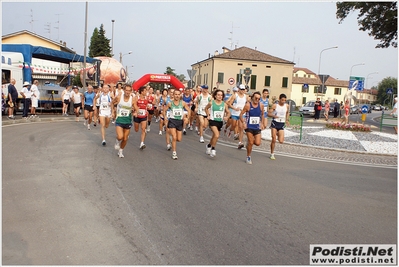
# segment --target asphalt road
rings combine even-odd
[[[178,145],[178,160],[174,161],[166,148],[164,136],[159,136],[154,123],[146,141],[147,149],[139,151],[139,134],[132,132],[122,159],[118,157],[113,147],[115,135],[113,125],[107,131],[108,146],[102,148],[99,127],[89,131],[79,122],[60,122],[20,124],[2,127],[3,142],[2,241],[2,263],[12,265],[146,265],[150,264],[197,265],[255,265],[309,264],[309,244],[397,244],[397,169],[356,166],[291,158],[280,156],[274,161],[267,159],[268,154],[253,152],[253,165],[245,165],[245,152],[221,144],[217,146],[217,157],[211,158],[205,154],[205,145],[198,142],[197,134],[189,132]]]

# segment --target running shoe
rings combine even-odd
[[[195,131],[199,132],[198,129],[197,125],[195,128]]]
[[[95,122],[93,125],[95,128],[97,126]]]
[[[206,147],[206,154],[209,155],[211,154],[211,147],[208,147],[208,144]]]
[[[174,152],[172,154],[172,159],[176,160],[177,158],[178,160],[177,154],[178,153]]]
[[[88,125],[87,124],[87,120],[84,121],[84,126]]]
[[[188,134],[186,133],[186,129],[183,130],[183,135],[184,135]]]
[[[216,155],[216,150],[214,149],[212,149],[210,155],[211,157],[215,157]]]
[[[199,141],[200,143],[204,143],[204,139],[203,136],[201,136]]]
[[[150,132],[150,125],[148,125],[147,130],[147,132]]]
[[[242,149],[244,146],[244,144],[240,142],[239,141],[238,148],[238,149]]]
[[[167,144],[167,150],[169,151],[171,149],[171,145],[169,144]]]
[[[236,134],[234,136],[234,140],[238,140],[239,136],[240,135]]]
[[[251,158],[249,155],[246,160],[247,165],[248,164],[252,164]]]
[[[190,125],[189,130],[192,131],[193,129],[192,125]]]
[[[104,146],[106,145],[106,141],[104,139],[102,142],[103,147]]]
[[[274,154],[271,154],[270,158],[271,160],[275,160],[275,158]]]
[[[144,150],[146,147],[147,146],[143,143],[141,143],[140,146],[140,150]]]
[[[90,130],[90,124],[88,124],[87,127],[88,130]]]
[[[116,138],[116,142],[114,147],[116,151],[117,150],[120,149],[120,140],[119,142]]]
[[[124,158],[123,151],[121,148],[118,153],[119,158]]]
[[[162,131],[159,131],[159,135],[162,135]]]

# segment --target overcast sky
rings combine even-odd
[[[103,24],[107,38],[112,39],[114,56],[118,61],[120,53],[127,54],[123,56],[123,65],[127,66],[130,77],[135,80],[148,73],[163,73],[169,65],[178,74],[183,74],[188,78],[187,70],[193,64],[206,58],[217,50],[221,52],[223,46],[231,48],[231,36],[233,42],[232,47],[246,46],[283,59],[296,62],[296,67],[306,67],[317,74],[321,52],[320,73],[330,75],[337,79],[348,80],[352,68],[352,76],[365,77],[367,87],[374,86],[385,77],[398,77],[398,53],[396,48],[376,49],[378,42],[359,29],[357,22],[357,14],[351,14],[341,25],[336,17],[336,2],[192,2],[88,2],[88,47],[94,28]],[[24,30],[28,30],[55,41],[66,41],[68,47],[83,55],[84,51],[85,12],[86,2],[2,2],[2,35]],[[321,50],[338,45],[336,49]],[[113,29],[111,20],[115,20]],[[353,66],[362,63],[366,65]]]

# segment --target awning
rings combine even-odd
[[[32,74],[32,78],[35,79],[42,79],[53,80],[57,80],[57,76],[55,74],[54,76],[50,75],[33,74]]]

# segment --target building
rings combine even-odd
[[[192,69],[196,72],[192,80],[198,85],[206,84],[211,88],[216,87],[223,90],[234,87],[238,84],[245,84],[249,87],[250,92],[261,91],[265,88],[269,89],[270,95],[272,99],[277,98],[282,93],[286,94],[287,98],[291,98],[292,74],[294,62],[269,55],[260,51],[246,47],[235,48],[233,51],[223,46],[221,54],[217,51],[212,55],[208,54],[208,58],[191,65]]]
[[[320,79],[317,74],[313,72],[306,68],[295,67],[293,70],[291,99],[299,106],[304,105],[307,101],[316,100],[318,96],[322,101],[329,100],[329,102],[334,102],[337,98],[338,102],[343,102],[348,90],[349,81],[338,80],[330,76],[327,79],[324,84],[325,86],[324,90],[321,90],[322,83]]]

